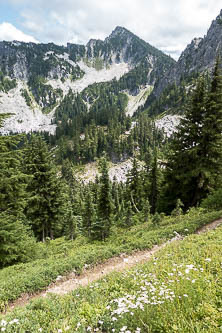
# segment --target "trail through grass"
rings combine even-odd
[[[78,244],[69,244],[63,252],[45,259],[38,260],[31,263],[13,266],[0,271],[0,306],[2,303],[2,310],[7,309],[7,305],[14,300],[19,299],[17,304],[26,304],[32,296],[26,292],[32,293],[44,290],[51,283],[56,281],[59,275],[64,275],[64,273],[73,272],[67,277],[72,280],[67,282],[67,286],[63,289],[63,293],[72,290],[81,285],[81,278],[84,285],[102,276],[103,274],[98,267],[93,279],[90,279],[88,272],[82,277],[77,277],[86,266],[99,264],[104,262],[108,259],[124,253],[126,258],[117,258],[113,259],[115,263],[107,264],[107,268],[108,272],[116,269],[112,266],[116,265],[117,270],[123,269],[131,259],[135,263],[140,261],[142,255],[145,257],[150,255],[150,250],[156,245],[158,246],[175,237],[175,234],[179,233],[184,236],[193,232],[215,218],[221,216],[221,212],[204,214],[200,212],[196,211],[190,215],[174,218],[164,218],[161,223],[157,226],[147,224],[135,226],[127,232],[118,230],[118,236],[114,234],[108,241],[103,244],[99,243],[88,244],[86,243],[81,246]],[[143,250],[147,248],[146,252],[135,254],[130,260],[126,255],[136,250]],[[104,270],[104,264],[100,267]],[[48,248],[49,253],[51,248]]]
[[[222,228],[218,227],[215,231],[211,231],[200,235],[193,235],[185,237],[182,241],[169,243],[166,247],[162,249],[147,263],[121,273],[115,273],[91,284],[86,288],[80,288],[63,297],[54,295],[49,297],[36,299],[25,308],[16,309],[9,315],[0,318],[0,325],[7,333],[26,332],[115,332],[137,333],[144,332],[163,332],[167,333],[178,332],[189,333],[197,332],[216,333],[221,332],[222,324],[222,244]]]

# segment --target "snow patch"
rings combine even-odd
[[[27,104],[25,100],[21,93],[20,89],[27,89],[26,83],[21,81],[17,81],[17,87],[7,93],[0,93],[0,114],[4,114],[8,113],[13,114],[8,118],[4,120],[3,126],[0,130],[0,134],[8,134],[11,132],[16,132],[20,133],[25,132],[27,133],[33,131],[46,131],[50,133],[54,133],[57,125],[51,125],[51,121],[53,117],[53,112],[47,114],[43,114],[41,110],[35,105],[32,110]]]

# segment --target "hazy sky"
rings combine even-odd
[[[0,40],[12,40],[40,42],[52,42],[66,45],[67,42],[86,44],[90,38],[96,38],[103,39],[108,36],[117,25],[125,27],[149,43],[176,58],[177,58],[186,46],[195,37],[201,37],[205,35],[212,21],[220,12],[222,5],[219,0],[0,0]]]

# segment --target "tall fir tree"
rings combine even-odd
[[[33,257],[35,250],[35,241],[29,229],[28,224],[25,218],[24,211],[27,204],[27,195],[26,191],[27,183],[30,177],[29,177],[22,172],[21,160],[22,152],[17,148],[22,138],[21,136],[1,136],[0,139],[0,268],[12,264],[22,261],[23,262],[29,260]]]
[[[127,176],[127,180],[126,184],[127,188],[126,194],[127,194],[126,200],[131,202],[132,208],[135,213],[137,213],[141,210],[142,210],[143,187],[142,183],[141,174],[139,170],[139,166],[138,161],[134,156],[132,167],[132,169],[128,172]]]
[[[170,211],[172,211],[176,204],[177,199],[180,198],[184,204],[186,209],[191,205],[195,205],[200,200],[199,196],[201,195],[203,188],[200,187],[200,179],[202,176],[203,170],[203,166],[201,162],[204,158],[205,153],[201,144],[204,123],[204,119],[206,114],[206,104],[207,92],[206,88],[205,77],[201,77],[198,81],[193,91],[188,104],[187,104],[184,117],[181,121],[170,145],[170,149],[167,158],[167,162],[165,175],[166,189],[164,193],[163,200]]]
[[[74,176],[73,171],[73,166],[71,162],[67,159],[63,161],[61,172],[62,172],[62,177],[66,183],[64,189],[64,194],[66,197],[66,205],[65,222],[64,229],[66,236],[72,240],[74,239],[77,234],[77,223],[79,220],[82,213],[81,194],[81,189],[80,185]]]
[[[100,162],[100,168],[101,176],[99,180],[99,191],[97,209],[98,219],[97,224],[99,223],[99,226],[97,225],[97,235],[99,235],[99,238],[103,240],[107,237],[109,237],[112,220],[113,205],[112,201],[111,192],[111,184],[109,179],[107,161],[105,157],[103,157]],[[100,232],[98,234],[98,227],[100,228]]]
[[[178,128],[178,132],[175,135],[171,145],[171,153],[169,154],[166,169],[166,191],[164,194],[165,200],[170,211],[174,208],[178,198],[182,200],[185,208],[199,204],[203,198],[205,198],[210,191],[215,188],[221,183],[222,161],[222,151],[221,147],[222,141],[222,79],[219,59],[217,59],[209,92],[207,91],[205,78],[202,76],[198,81],[186,110],[185,117]]]
[[[97,235],[97,228],[94,227],[97,225],[97,219],[95,205],[93,201],[92,194],[90,190],[88,188],[86,194],[85,199],[83,213],[83,230],[84,232],[88,238],[100,238],[100,235]]]
[[[24,209],[26,205],[27,201],[27,197],[26,190],[28,179],[29,177],[22,172],[22,164],[21,166],[22,155],[21,151],[17,149],[17,147],[22,138],[19,136],[1,136],[0,139],[0,212],[7,212],[11,215],[18,216],[24,216]]]
[[[148,199],[145,199],[143,204],[142,215],[144,222],[148,222],[150,218],[150,213],[151,207]]]
[[[35,258],[36,242],[27,224],[24,224],[23,219],[16,216],[12,215],[7,212],[1,212],[0,215],[0,268],[20,262],[24,262],[32,260]]]
[[[150,210],[151,214],[155,214],[157,209],[158,202],[160,191],[160,184],[161,180],[159,167],[158,166],[157,154],[157,150],[155,147],[153,161],[151,165],[151,169],[149,173],[150,188],[149,201],[151,208],[150,206]]]
[[[47,146],[40,136],[33,136],[25,149],[24,158],[24,167],[25,171],[28,175],[32,175],[32,178],[27,188],[29,194],[29,198],[26,213],[27,217],[32,221],[32,226],[35,236],[43,241],[49,236],[52,240],[55,236],[59,236],[62,229],[63,228],[62,217],[64,210],[63,190],[64,188],[61,181],[58,176],[53,161],[52,155],[48,150]]]
[[[125,205],[126,205],[125,214],[125,218],[124,216],[122,223],[121,221],[121,226],[126,227],[124,228],[128,228],[131,227],[133,224],[133,213],[132,206],[130,201],[127,201]]]
[[[222,159],[222,78],[221,59],[218,55],[216,62],[211,83],[206,105],[206,114],[204,118],[202,134],[202,139],[201,144],[203,147],[204,154],[204,158],[203,162],[206,175],[204,177],[208,179],[206,184],[208,191],[221,185]]]

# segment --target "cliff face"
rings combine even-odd
[[[208,31],[206,36],[203,38],[194,38],[190,44],[186,48],[181,55],[178,61],[166,74],[161,81],[160,80],[154,89],[153,93],[158,97],[164,89],[170,84],[174,83],[179,83],[182,77],[186,77],[196,72],[202,72],[206,70],[211,70],[215,63],[215,59],[217,55],[222,53],[222,9],[218,16],[212,23]]]

